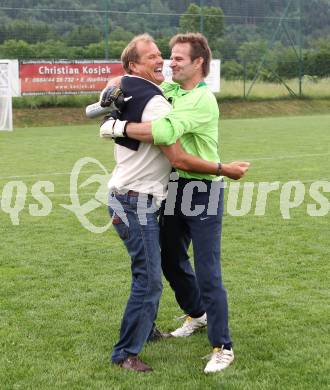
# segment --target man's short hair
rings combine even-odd
[[[210,69],[210,63],[212,58],[212,54],[207,40],[205,36],[199,33],[188,33],[184,34],[178,34],[173,37],[170,41],[169,45],[171,50],[175,44],[185,43],[189,43],[191,48],[190,53],[191,60],[194,61],[196,58],[201,57],[203,58],[202,71],[204,77],[208,76]]]
[[[137,44],[140,42],[153,43],[155,42],[151,35],[145,33],[134,37],[128,44],[123,51],[121,56],[121,60],[123,65],[124,70],[129,74],[133,73],[132,72],[130,68],[130,64],[131,62],[138,63],[139,61],[139,54],[137,50]]]

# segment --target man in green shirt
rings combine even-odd
[[[228,325],[228,308],[226,291],[222,284],[220,264],[220,248],[223,207],[223,182],[220,175],[236,178],[233,171],[238,167],[218,163],[217,175],[202,174],[178,170],[179,178],[174,200],[170,191],[160,219],[162,267],[165,276],[174,291],[178,303],[187,316],[183,326],[170,333],[174,337],[183,337],[188,336],[198,329],[207,325],[209,339],[214,351],[205,368],[204,373],[221,371],[232,363],[234,357]],[[203,81],[209,72],[211,52],[205,38],[200,34],[178,34],[171,41],[171,66],[175,83],[162,83],[165,96],[172,101],[173,110],[162,119],[138,124],[119,121],[113,123],[112,132],[114,136],[126,136],[145,142],[152,142],[157,145],[171,145],[176,143],[179,138],[183,148],[186,152],[209,161],[218,162],[218,127],[219,113],[216,99]],[[187,252],[191,241],[193,245],[195,273],[191,267]],[[173,202],[173,209],[167,206]]]

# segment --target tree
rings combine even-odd
[[[131,32],[123,29],[121,26],[117,27],[110,33],[109,38],[110,42],[113,41],[125,41],[129,42],[134,36],[135,35]]]
[[[64,42],[56,40],[49,40],[44,42],[40,42],[34,45],[31,45],[35,54],[34,54],[33,58],[51,59],[62,58],[70,59],[73,58],[73,52],[74,52],[72,48],[68,48]]]
[[[184,15],[183,14],[180,18],[179,24],[181,32],[202,32],[210,41],[214,39],[218,38],[222,36],[224,31],[224,15],[222,9],[219,7],[200,7],[195,4],[190,4]]]
[[[165,59],[169,59],[171,54],[171,51],[169,47],[169,42],[170,38],[168,37],[163,37],[165,38],[160,38],[156,40],[156,43],[158,47],[162,54],[162,57]]]
[[[241,45],[237,51],[238,57],[241,63],[245,68],[245,73],[247,78],[250,79],[254,78],[258,68],[261,60],[267,51],[267,42],[263,40],[258,40],[254,42],[246,42]]]
[[[3,40],[7,40],[11,39],[18,40],[22,39],[29,43],[34,43],[51,39],[56,38],[55,32],[51,29],[49,25],[43,22],[33,21],[17,20],[13,20],[2,27],[3,33]]]
[[[234,60],[230,60],[224,62],[221,67],[221,74],[222,78],[226,79],[226,80],[243,78],[244,70],[243,66],[235,61]]]
[[[1,45],[0,46],[0,57],[11,59],[23,59],[34,58],[35,54],[32,45],[30,45],[26,42],[22,40],[7,40]]]
[[[267,51],[267,42],[261,39],[253,42],[246,42],[241,45],[238,50],[238,54],[239,58],[242,63],[258,63],[265,54]]]
[[[66,39],[68,46],[84,46],[88,45],[92,43],[96,43],[102,40],[103,36],[102,32],[98,29],[93,26],[88,26],[84,25],[86,26],[81,26],[77,27],[69,33]]]
[[[330,51],[325,49],[321,49],[320,51],[316,52],[310,51],[306,53],[304,57],[304,61],[305,73],[309,75],[317,76],[322,77],[330,77]]]

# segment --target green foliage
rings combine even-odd
[[[222,36],[224,31],[224,15],[222,9],[219,7],[200,7],[195,4],[190,4],[186,11],[184,15],[181,16],[179,24],[181,32],[203,32],[209,40],[218,38]]]
[[[103,40],[102,42],[94,43],[93,43],[82,49],[81,58],[85,57],[87,59],[99,59],[104,58],[105,54],[105,44]]]
[[[166,38],[160,38],[156,40],[156,43],[158,47],[161,52],[164,59],[169,59],[171,54],[171,51],[169,47],[169,37],[164,37]]]
[[[227,80],[236,79],[242,78],[244,73],[244,69],[242,65],[238,63],[234,60],[230,60],[224,62],[221,67],[221,77]]]
[[[185,13],[180,18],[179,27],[180,25],[180,31],[184,33],[188,31],[192,32],[196,32],[200,31],[201,8],[195,4],[193,3],[194,4],[190,4]]]
[[[59,59],[57,58],[66,59],[105,59],[105,50],[104,41],[96,43],[92,43],[84,47],[68,47],[65,42],[50,40],[45,42],[41,42],[31,45],[24,41],[9,40],[0,45],[0,56],[4,58],[15,59],[29,59],[33,58],[38,59]],[[123,50],[129,41],[109,41],[109,54],[111,59],[120,59]]]
[[[116,59],[120,60],[122,51],[126,46],[128,42],[129,41],[110,41],[109,48],[109,55],[111,59]]]
[[[66,36],[65,40],[68,46],[86,46],[92,43],[97,43],[101,41],[103,37],[101,31],[95,27],[93,26],[79,26],[74,29]]]
[[[58,35],[52,29],[49,24],[35,20],[26,21],[17,19],[18,20],[11,20],[4,23],[2,27],[0,27],[0,42],[11,39],[14,40],[19,40],[23,39],[29,43],[34,43],[51,39],[58,38]]]
[[[110,42],[115,41],[125,41],[129,42],[134,36],[134,35],[132,32],[125,30],[121,27],[119,27],[121,26],[117,27],[110,33],[109,38]]]
[[[33,48],[35,52],[35,57],[38,58],[74,58],[74,49],[72,48],[67,47],[67,46],[63,41],[59,41],[49,40],[51,41],[41,42],[34,45],[33,44]]]
[[[104,40],[100,42],[91,44],[86,47],[82,48],[81,53],[79,53],[79,58],[84,59],[82,58],[93,59],[105,59],[105,45]],[[127,45],[128,41],[114,41],[110,40],[108,50],[109,54],[109,58],[113,60],[120,60],[121,54],[126,45]],[[76,52],[77,50],[79,48],[76,48]]]
[[[269,16],[281,17],[288,1],[278,0],[271,2],[256,0],[245,2],[238,0],[216,0],[192,3],[187,0],[182,1],[162,0],[116,0],[91,2],[87,0],[60,0],[56,2],[49,0],[3,0],[0,4],[4,7],[19,8],[10,10],[0,9],[0,56],[4,58],[32,59],[49,58],[65,58],[69,59],[92,58],[105,58],[104,30],[110,28],[108,53],[111,59],[119,59],[124,46],[134,35],[145,31],[151,33],[156,39],[165,58],[169,58],[168,39],[179,31],[198,31],[202,28],[209,41],[213,54],[213,58],[222,58],[224,68],[223,74],[233,77],[241,69],[237,64],[245,65],[247,78],[253,78],[262,58],[266,53],[266,59],[261,75],[262,79],[275,80],[277,76],[284,78],[296,77],[299,72],[298,60],[284,32],[279,35],[272,49],[267,51],[267,47],[274,32],[278,25],[278,19],[271,20]],[[330,30],[329,32],[330,0],[314,0],[309,2],[302,1],[304,44],[304,65],[303,72],[312,76],[325,77],[329,75]],[[284,20],[282,26],[286,26],[298,51],[298,20]],[[288,17],[298,17],[298,0],[292,2]],[[165,14],[184,13],[182,16]],[[224,14],[228,17],[224,27]],[[98,11],[114,11],[107,14]],[[88,9],[92,12],[82,12]]]
[[[4,58],[13,59],[18,59],[35,58],[35,52],[33,49],[33,45],[29,45],[26,41],[21,40],[15,41],[17,40],[8,40],[1,44],[0,47],[0,57]]]
[[[259,61],[265,55],[267,48],[267,42],[264,40],[259,40],[257,41],[245,42],[239,46],[238,52],[238,58],[239,58],[241,62],[251,63],[255,63]]]
[[[309,51],[305,56],[305,66],[304,64],[305,73],[309,75],[313,75],[321,77],[325,77],[330,75],[330,51],[326,49],[322,49],[317,52]]]
[[[212,39],[210,43],[213,51],[215,52],[218,51],[220,58],[228,60],[231,59],[236,60],[240,60],[238,53],[238,51],[243,43],[250,42],[255,42],[260,40],[260,36],[255,25],[237,25],[231,24],[226,27],[223,37],[214,40]]]
[[[297,56],[293,49],[282,48],[282,50],[278,51],[277,52],[277,56],[275,68],[277,74],[283,78],[288,79],[290,79],[298,76],[299,74],[299,64]]]

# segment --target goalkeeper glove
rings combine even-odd
[[[111,139],[119,137],[127,137],[126,130],[126,129],[128,122],[126,121],[122,121],[118,119],[113,119],[115,118],[111,117],[101,125],[100,130],[100,137],[103,138],[111,138]]]

